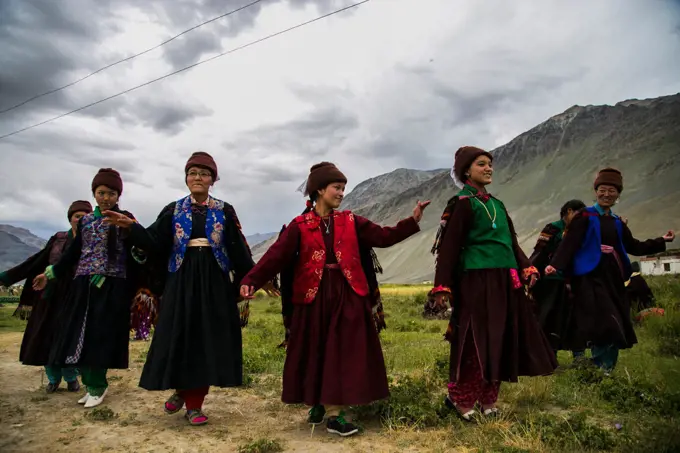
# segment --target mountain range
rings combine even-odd
[[[513,220],[523,249],[529,255],[539,233],[545,224],[558,218],[561,205],[570,199],[578,198],[591,205],[594,197],[592,183],[598,170],[610,165],[621,170],[624,176],[624,192],[614,211],[629,219],[629,225],[636,238],[645,239],[662,235],[669,229],[680,230],[680,94],[651,99],[622,101],[614,105],[574,106],[525,132],[504,145],[490,151],[494,157],[494,181],[488,190],[504,202]],[[432,200],[421,222],[421,232],[393,248],[376,250],[384,270],[380,278],[382,282],[413,283],[433,280],[434,257],[429,253],[446,201],[458,192],[449,175],[449,169],[419,170],[401,168],[359,183],[345,198],[340,209],[348,209],[382,225],[391,225],[410,215],[417,200]],[[26,230],[0,224],[0,271],[20,262],[44,246],[45,241]],[[252,235],[247,238],[256,260],[260,258],[276,238],[277,232]]]
[[[0,224],[0,271],[6,270],[24,261],[25,259],[41,250],[45,245],[47,241],[35,235],[26,229],[4,224]]]
[[[494,182],[488,190],[504,202],[513,220],[523,249],[529,255],[540,231],[546,223],[558,219],[560,206],[574,197],[592,205],[594,194],[592,184],[598,170],[610,165],[621,170],[624,176],[624,190],[615,211],[628,218],[632,233],[640,239],[662,236],[669,229],[680,230],[680,94],[651,99],[622,101],[613,106],[574,106],[554,116],[490,152],[494,157]],[[363,182],[347,195],[341,208],[349,209],[382,225],[393,225],[400,219],[409,216],[417,200],[432,200],[421,222],[422,232],[389,249],[376,250],[384,270],[380,277],[382,282],[413,283],[433,280],[434,258],[429,252],[439,224],[439,219],[448,199],[458,192],[446,170],[428,172],[400,169]],[[270,239],[253,248],[258,259],[274,240]]]

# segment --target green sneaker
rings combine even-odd
[[[342,412],[336,417],[330,417],[327,423],[327,430],[329,433],[336,434],[342,437],[347,437],[351,436],[355,434],[359,431],[358,427],[352,423],[347,421],[344,416],[344,412]]]
[[[323,423],[325,415],[325,407],[322,405],[314,405],[309,411],[308,423],[314,425],[318,425]]]

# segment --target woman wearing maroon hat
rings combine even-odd
[[[611,210],[623,189],[623,178],[621,172],[612,168],[604,168],[598,174],[594,183],[596,202],[594,206],[586,208],[577,214],[571,222],[569,230],[546,270],[546,274],[554,274],[561,270],[570,276],[572,291],[574,295],[569,323],[564,341],[569,349],[583,349],[590,346],[594,363],[609,375],[617,363],[620,349],[630,348],[638,342],[630,318],[630,302],[626,296],[625,282],[629,279],[632,272],[628,255],[641,256],[659,253],[666,249],[666,243],[674,240],[674,231],[669,231],[665,236],[643,242],[634,238],[625,222]]]
[[[153,224],[146,229],[119,214],[106,213],[112,223],[129,229],[132,242],[149,252],[161,255],[168,269],[158,320],[139,385],[148,390],[176,390],[164,405],[166,413],[174,414],[186,407],[186,417],[191,425],[203,425],[209,419],[201,410],[210,386],[233,387],[242,385],[242,347],[241,326],[237,299],[240,280],[254,265],[234,208],[229,204],[210,196],[209,189],[218,179],[217,166],[211,156],[203,152],[196,152],[189,159],[185,167],[185,182],[191,194],[166,206]]]
[[[15,316],[23,317],[30,313],[21,346],[19,359],[24,365],[44,366],[48,378],[47,393],[54,393],[60,385],[62,378],[66,381],[68,391],[75,392],[80,389],[75,368],[71,367],[47,366],[49,353],[58,324],[58,317],[71,284],[74,269],[70,270],[67,277],[49,286],[43,291],[32,287],[31,282],[44,271],[47,266],[57,262],[66,248],[70,246],[77,232],[77,226],[80,218],[93,211],[90,202],[79,200],[73,202],[68,210],[67,217],[71,225],[69,231],[59,232],[51,237],[44,248],[21,264],[5,272],[0,272],[0,283],[8,286],[25,279],[27,283],[22,292]]]
[[[450,200],[443,214],[440,229],[431,252],[437,254],[434,292],[438,304],[442,304],[444,298],[450,298],[453,311],[445,337],[451,342],[449,394],[445,401],[447,407],[455,410],[465,421],[471,421],[475,413],[474,407],[477,402],[483,414],[488,416],[497,414],[496,404],[501,381],[516,382],[519,375],[530,376],[551,374],[557,365],[552,350],[533,314],[524,289],[524,285],[533,286],[538,277],[538,273],[519,246],[513,224],[502,202],[488,193],[485,187],[492,183],[492,154],[476,147],[466,146],[457,150],[451,174],[460,192]]]
[[[69,271],[76,266],[75,276],[60,321],[61,325],[50,354],[50,364],[58,366],[76,366],[81,372],[83,383],[87,388],[87,394],[78,401],[86,408],[94,407],[102,403],[108,389],[107,369],[128,369],[130,306],[134,292],[132,278],[137,272],[125,231],[104,221],[102,211],[113,210],[134,220],[131,213],[119,210],[118,203],[123,190],[123,183],[119,173],[111,168],[103,168],[94,176],[91,186],[97,205],[94,211],[80,219],[76,238],[57,263],[47,268],[43,276],[39,276],[36,283],[39,288],[49,279],[65,280],[70,278]]]
[[[325,415],[329,416],[327,427],[329,432],[344,436],[354,435],[358,428],[345,419],[343,409],[350,405],[364,405],[387,397],[389,393],[383,356],[373,314],[379,308],[371,294],[369,279],[362,262],[362,250],[371,247],[389,247],[418,232],[423,210],[430,202],[418,203],[411,217],[398,223],[396,227],[382,227],[348,211],[336,211],[342,201],[347,179],[332,163],[324,162],[312,166],[304,193],[310,197],[306,211],[291,222],[242,282],[241,295],[249,299],[257,289],[288,267],[293,270],[292,295],[292,312],[283,380],[282,402],[290,404],[304,403],[311,406],[309,423],[322,424]]]

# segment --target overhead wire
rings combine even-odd
[[[159,81],[222,57],[286,33],[310,24],[369,2],[371,0],[363,0],[304,22],[272,34],[213,56],[177,70],[115,94],[91,103],[40,122],[14,131],[0,136],[0,140],[5,139],[9,137],[43,125],[78,112],[126,94]]]
[[[42,97],[55,93],[75,85],[97,74],[117,65],[128,61],[157,49],[186,34],[194,30],[213,22],[236,13],[261,2],[265,0],[255,0],[250,3],[224,14],[220,15],[196,25],[156,45],[145,50],[102,67],[76,80],[64,85],[33,96],[13,106],[0,110],[0,114],[8,112],[31,102]]]

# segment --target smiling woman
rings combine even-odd
[[[525,286],[533,287],[539,274],[519,246],[515,229],[503,203],[487,191],[486,187],[493,181],[493,156],[485,150],[470,145],[457,149],[451,175],[461,191],[449,201],[442,216],[441,226],[432,249],[437,255],[433,293],[438,305],[442,305],[445,298],[450,299],[453,312],[445,337],[451,342],[449,371],[450,379],[445,405],[467,421],[473,421],[477,402],[484,416],[496,416],[499,411],[496,407],[501,381],[517,382],[519,376],[534,376],[550,374],[557,364],[549,345],[531,311],[531,305],[525,294]]]
[[[87,394],[78,402],[88,408],[101,404],[107,392],[108,384],[106,377],[108,369],[126,369],[128,365],[128,340],[130,317],[130,306],[135,290],[131,277],[137,273],[137,264],[130,253],[131,245],[125,232],[105,222],[102,211],[114,212],[134,223],[134,218],[131,213],[119,209],[118,202],[123,190],[123,182],[119,172],[110,168],[102,168],[93,178],[91,188],[97,203],[95,211],[84,216],[79,220],[76,237],[57,263],[47,268],[44,275],[39,277],[40,285],[44,285],[47,279],[66,279],[74,266],[77,270],[63,310],[60,328],[56,335],[48,364],[56,366],[74,366],[80,369],[83,382],[87,387]]]
[[[546,269],[546,274],[554,274],[560,271],[571,273],[571,287],[574,295],[564,341],[568,349],[583,349],[590,346],[594,362],[609,374],[616,365],[620,349],[630,348],[638,342],[630,317],[630,302],[626,296],[625,282],[631,277],[632,270],[628,255],[640,256],[658,253],[666,250],[666,243],[674,240],[674,232],[670,231],[664,236],[644,241],[635,239],[625,222],[611,210],[623,190],[623,177],[620,171],[612,168],[605,168],[598,173],[593,186],[597,200],[596,204],[581,211],[572,220],[568,233]]]
[[[209,195],[210,187],[219,179],[217,164],[207,152],[194,152],[185,165],[185,183],[191,194],[166,206],[152,225],[146,228],[115,212],[105,213],[113,224],[129,229],[132,242],[166,263],[167,269],[159,317],[140,381],[140,386],[148,390],[176,390],[164,405],[165,413],[172,414],[179,412],[186,406],[186,417],[191,425],[207,424],[208,418],[201,410],[210,386],[233,387],[242,385],[242,350],[241,319],[237,302],[239,282],[254,264],[234,207]]]
[[[429,202],[417,202],[412,216],[399,222],[395,227],[382,227],[349,211],[336,211],[343,199],[347,177],[331,162],[322,162],[311,166],[304,193],[309,196],[306,210],[284,229],[277,240],[242,281],[241,295],[248,298],[267,281],[281,273],[281,289],[288,346],[283,375],[282,402],[289,404],[303,403],[311,407],[308,422],[314,425],[321,424],[327,415],[327,431],[344,437],[356,434],[359,429],[345,418],[344,408],[350,405],[364,405],[389,396],[386,371],[378,333],[382,323],[382,308],[370,253],[364,253],[374,247],[389,247],[406,239],[419,231],[419,222]]]

